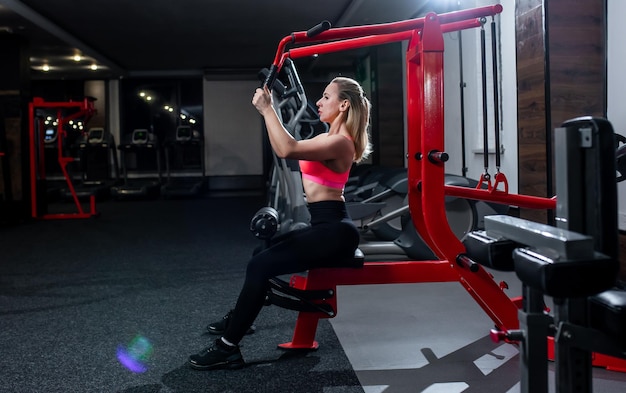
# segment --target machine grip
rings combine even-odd
[[[331,24],[329,21],[325,20],[318,24],[308,30],[307,29],[306,36],[310,38],[311,38],[331,28]]]
[[[266,85],[270,90],[275,80],[277,76],[278,69],[276,65],[272,64],[270,67],[264,82],[263,83],[261,87],[264,88]]]
[[[286,86],[278,79],[275,78],[271,87],[270,88],[271,91],[276,93],[280,96],[284,96],[287,90]],[[258,77],[264,84],[267,79],[269,75],[269,69],[265,68],[260,71],[259,72]]]

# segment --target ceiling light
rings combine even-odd
[[[81,60],[81,56],[77,54],[75,56],[74,54],[73,60],[77,62],[80,62]]]
[[[46,72],[50,70],[50,68],[48,64],[44,64],[42,67],[42,69],[45,73]]]
[[[90,67],[91,70],[96,71],[98,68],[99,67],[95,64],[92,64]]]

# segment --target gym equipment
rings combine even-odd
[[[373,220],[391,215],[396,211],[406,205],[407,185],[407,179],[406,168],[391,168],[381,167],[379,168],[369,169],[353,188],[352,192],[344,190],[344,197],[346,201],[346,207],[350,216],[363,229],[370,231],[376,239],[390,241],[394,240],[403,231],[399,216],[390,217],[386,220],[381,220],[379,224],[366,229],[366,225]],[[356,179],[352,172],[349,179]]]
[[[361,221],[361,241],[359,247],[364,254],[367,261],[392,260],[396,261],[407,260],[427,260],[435,258],[435,254],[425,244],[411,221],[407,196],[407,187],[408,179],[405,169],[392,178],[389,188],[361,202],[353,202],[346,204],[352,218]],[[508,210],[508,206],[494,204],[454,197],[446,197],[445,206],[447,222],[451,229],[458,239],[462,239],[465,234],[482,227],[485,214],[505,214]],[[445,184],[467,187],[475,187],[479,182],[464,177],[446,174],[445,179]]]
[[[347,202],[348,209],[353,219],[361,221],[361,228],[365,231],[370,231],[374,234],[376,239],[392,241],[398,237],[403,230],[403,222],[408,221],[409,212],[407,196],[408,190],[408,180],[406,168],[393,170],[389,175],[383,175],[373,186],[369,187],[373,195],[359,202]],[[446,197],[445,203],[448,222],[456,236],[460,239],[469,231],[483,228],[483,217],[488,214],[504,214],[508,211],[509,207],[505,205],[488,203],[482,201],[451,197]],[[472,188],[479,187],[479,182],[473,179],[456,175],[445,174],[445,184]],[[484,184],[480,187],[487,188]]]
[[[115,141],[113,135],[107,130],[101,127],[95,127],[80,136],[76,144],[78,149],[78,162],[80,165],[80,182],[75,182],[74,188],[75,192],[79,199],[87,199],[94,195],[97,200],[101,198],[107,198],[111,195],[109,189],[119,181],[119,172]],[[67,198],[72,197],[68,189],[62,189],[61,194]],[[54,138],[48,134],[48,129],[46,137]]]
[[[160,188],[162,183],[161,166],[161,156],[159,140],[157,136],[146,129],[136,129],[129,135],[127,135],[125,139],[118,147],[121,153],[123,180],[123,184],[114,186],[110,190],[112,197],[119,199],[156,198],[160,195]],[[142,176],[137,169],[140,168],[140,162],[142,158],[150,161],[153,160],[156,162],[156,174],[154,172],[154,168],[150,168],[148,174],[148,178]],[[133,178],[129,173],[130,167],[133,167],[137,173],[133,173]],[[152,178],[156,175],[156,180]]]
[[[617,188],[615,179],[614,136],[611,124],[605,119],[586,117],[569,120],[555,130],[555,173],[558,200],[556,214],[556,227],[549,226],[507,216],[493,216],[486,219],[486,235],[497,241],[504,239],[515,244],[513,251],[499,253],[498,257],[509,262],[524,285],[523,306],[519,313],[520,329],[492,330],[491,335],[495,341],[519,342],[521,366],[521,393],[548,393],[548,356],[555,359],[556,393],[592,393],[592,364],[626,371],[626,291],[616,287],[618,270]],[[554,298],[554,315],[547,314],[543,300],[544,295]],[[608,355],[603,357],[592,355],[593,351]],[[546,345],[548,336],[554,349]]]
[[[68,171],[68,166],[75,161],[74,157],[66,154],[66,139],[68,134],[65,127],[75,120],[82,119],[86,123],[95,112],[93,98],[87,97],[80,101],[56,102],[47,102],[36,96],[29,104],[29,150],[30,158],[31,214],[32,218],[53,219],[88,218],[97,215],[94,194],[89,197],[90,211],[84,211],[75,189],[74,182]],[[73,213],[47,213],[45,154],[45,139],[52,144],[56,141],[57,151],[57,161],[59,165],[70,196],[76,206],[77,212]],[[39,114],[45,110],[56,111],[56,128],[45,128],[43,119]]]
[[[270,149],[272,160],[268,198],[268,206],[272,207],[278,212],[280,225],[278,229],[278,235],[286,233],[309,225],[310,217],[303,195],[303,186],[298,161],[280,158]],[[288,85],[283,84],[279,79],[274,79],[272,83],[272,92],[274,105],[280,120],[293,137],[298,140],[310,138],[320,133],[328,131],[328,126],[319,120],[316,109],[309,104],[294,63],[288,59],[284,63],[283,69]],[[262,70],[258,77],[265,79],[270,71]]]
[[[66,182],[57,158],[59,154],[58,135],[58,131],[56,127],[48,125],[44,129],[43,145],[44,150],[42,166],[42,171],[44,171],[46,176],[45,185],[45,193],[47,201],[51,201],[60,199],[61,190],[65,188]],[[69,143],[69,140],[64,143],[70,146],[67,152],[68,155],[75,156],[76,154],[72,149],[75,143]]]
[[[334,296],[317,296],[306,301],[329,305],[332,312],[300,312],[291,342],[279,345],[286,349],[316,349],[315,333],[319,319],[333,317],[336,313],[336,285],[345,285],[435,282],[459,282],[485,311],[497,327],[518,328],[517,312],[520,304],[518,299],[510,299],[503,291],[505,285],[499,285],[481,265],[472,262],[465,254],[465,247],[448,225],[445,210],[445,197],[449,196],[486,201],[529,208],[555,209],[556,199],[512,194],[497,187],[485,188],[470,188],[445,184],[445,166],[448,156],[444,149],[443,104],[443,33],[481,26],[479,18],[496,15],[503,10],[500,4],[438,15],[432,12],[422,18],[384,24],[329,29],[327,23],[307,32],[295,32],[281,40],[265,84],[271,85],[286,60],[392,42],[408,41],[406,68],[407,72],[408,158],[408,197],[410,217],[418,233],[435,257],[429,260],[392,262],[386,261],[366,262],[359,268],[312,269],[305,276],[293,275],[288,287],[303,290],[330,290]],[[360,265],[359,257],[347,265]],[[294,45],[287,51],[286,45]]]
[[[164,145],[166,169],[166,182],[161,188],[161,194],[165,197],[191,197],[200,195],[205,189],[206,183],[206,178],[204,146],[204,139],[199,131],[194,130],[189,126],[185,125],[176,127],[174,138],[165,140]]]

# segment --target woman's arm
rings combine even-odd
[[[293,138],[284,127],[271,104],[271,96],[266,86],[265,89],[257,89],[252,102],[264,119],[270,142],[274,151],[279,157],[315,161],[322,161],[336,159],[351,153],[352,146],[352,142],[346,138],[339,135],[334,135],[322,134],[311,139],[298,141]]]

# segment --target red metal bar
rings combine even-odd
[[[299,58],[328,53],[354,49],[359,48],[407,40],[411,37],[413,31],[406,31],[402,32],[373,36],[369,36],[343,40],[294,48],[285,53],[289,58]]]
[[[445,170],[443,163],[430,159],[431,152],[444,152],[444,127],[443,68],[443,53],[444,49],[443,36],[440,30],[438,17],[434,14],[428,14],[422,33],[422,41],[418,67],[420,71],[422,82],[422,91],[421,100],[416,102],[421,103],[421,108],[412,107],[408,110],[418,110],[422,112],[419,132],[415,134],[415,138],[421,138],[421,146],[419,151],[422,163],[421,172],[422,211],[426,228],[433,242],[433,251],[440,258],[454,261],[457,255],[464,252],[464,248],[449,227],[445,211],[445,200],[443,189]]]
[[[470,188],[451,185],[445,185],[445,195],[484,201],[507,204],[524,208],[539,209],[556,209],[556,198],[549,198],[515,194],[511,194],[494,189],[491,190]]]
[[[471,20],[467,20],[449,23],[441,25],[441,32],[446,33],[480,27],[482,24],[479,19],[473,19]]]
[[[342,51],[372,46],[401,41],[409,40],[413,34],[413,30],[402,31],[402,32],[378,35],[361,37],[305,46],[291,49],[284,53],[278,64],[281,68],[284,62],[285,56],[293,59],[316,55]],[[482,25],[478,19],[456,22],[446,25],[440,27],[443,33],[478,27]]]
[[[406,57],[407,79],[407,129],[408,163],[407,167],[408,181],[408,192],[409,206],[414,226],[424,241],[432,251],[436,248],[427,230],[422,209],[422,195],[421,191],[422,171],[423,160],[422,160],[420,132],[422,125],[422,112],[419,108],[423,100],[422,95],[423,76],[420,72],[421,52],[421,41],[418,33],[414,31],[408,47]]]
[[[419,29],[423,27],[425,18],[417,18],[408,20],[381,24],[335,28],[332,28],[312,37],[309,38],[306,31],[295,32],[290,35],[283,38],[279,43],[273,64],[275,66],[279,66],[283,54],[287,45],[289,44],[317,42],[360,37],[394,33]],[[502,12],[502,6],[499,4],[447,13],[439,15],[441,23],[445,24],[483,17],[495,15]]]
[[[497,298],[505,298],[508,310],[517,316],[517,306],[513,300],[505,296],[503,291],[493,281],[492,277],[483,270],[473,273],[475,283],[470,284],[467,280],[459,276],[455,264],[448,261],[406,261],[404,262],[366,262],[362,269],[346,268],[316,269],[309,271],[306,277],[297,275],[292,278],[291,283],[292,287],[304,290],[332,289],[336,295],[336,286],[350,285],[394,284],[436,282],[460,282],[468,291],[489,316],[495,316],[494,320],[497,326],[512,326],[501,318],[502,308],[494,307],[492,302],[479,296],[487,288],[495,293]],[[300,312],[297,321],[292,340],[279,346],[286,349],[316,349],[319,345],[314,339],[319,319],[327,319],[332,317],[320,312]],[[322,302],[331,305],[334,310],[338,312],[336,296]],[[475,292],[472,288],[479,288]]]
[[[400,284],[422,282],[453,282],[458,280],[458,276],[448,260],[432,260],[428,261],[374,262],[366,262],[362,269],[348,268],[317,269],[310,271],[309,282],[312,278],[316,281],[308,283],[307,289],[324,289],[329,282],[335,285],[362,285],[385,284],[389,283]]]
[[[414,74],[409,81],[419,80],[417,88],[408,90],[408,94],[418,95],[408,97],[408,102],[417,104],[409,107],[408,112],[415,117],[411,124],[418,130],[409,129],[410,148],[409,153],[414,169],[409,171],[409,184],[415,184],[419,186],[414,192],[421,194],[417,199],[421,204],[421,209],[410,206],[412,219],[421,213],[423,217],[416,226],[420,230],[420,235],[427,236],[433,245],[432,250],[442,259],[452,261],[465,252],[465,248],[449,227],[445,211],[445,189],[444,185],[445,171],[443,163],[430,158],[430,153],[445,152],[443,81],[443,38],[437,16],[433,14],[428,14],[422,31],[421,44],[413,46],[407,56],[407,73]],[[516,306],[482,267],[475,273],[453,262],[452,265],[459,275],[458,280],[496,325],[517,328],[518,324]],[[420,175],[415,174],[418,167],[421,171]],[[420,165],[415,165],[415,161],[419,161]]]
[[[358,269],[352,268],[327,268],[310,270],[306,277],[297,275],[291,278],[291,286],[302,290],[332,289],[335,294],[337,285],[356,285],[427,282],[453,282],[458,281],[458,276],[448,261],[407,261],[403,262],[366,262],[363,268]],[[279,347],[286,349],[317,349],[319,345],[314,339],[319,320],[330,318],[327,314],[315,312],[299,312],[291,342],[279,344]],[[337,311],[337,297],[333,297],[324,301]]]

